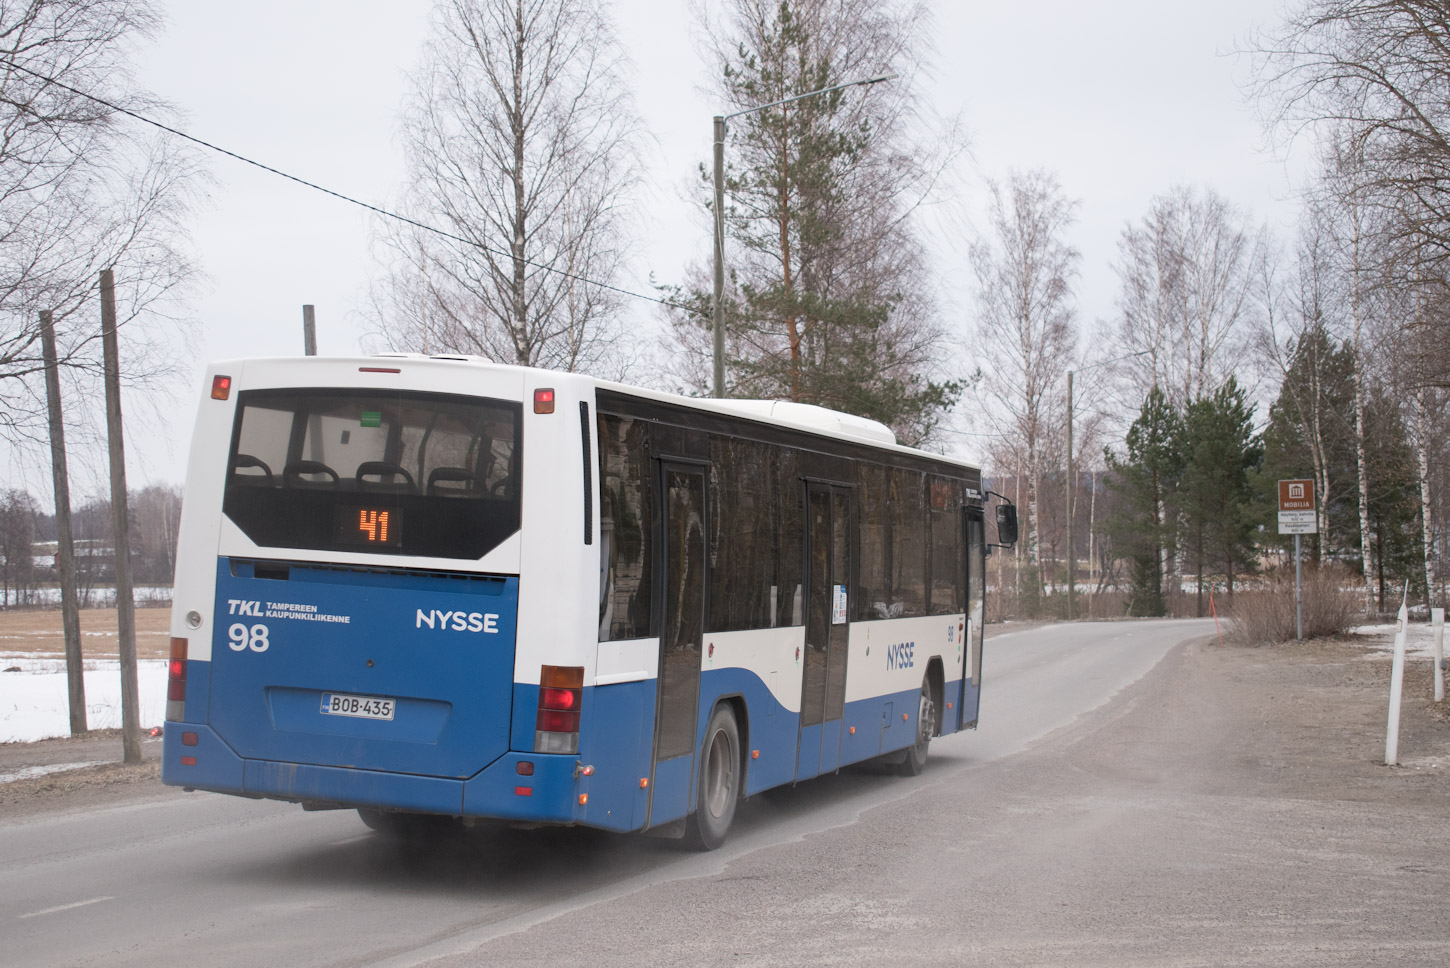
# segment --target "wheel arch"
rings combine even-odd
[[[944,719],[944,668],[943,661],[940,656],[933,656],[928,662],[926,672],[926,679],[934,709],[932,727],[934,736],[941,736]]]

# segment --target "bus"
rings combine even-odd
[[[403,354],[372,357],[243,359],[210,366],[191,441],[175,578],[162,780],[189,789],[298,802],[306,809],[356,809],[371,828],[399,833],[486,819],[683,835],[705,850],[723,843],[741,798],[871,760],[919,774],[932,738],[976,726],[979,708],[988,502],[977,466],[897,445],[890,429],[873,421],[793,402],[692,398],[469,357]],[[999,544],[1015,534],[1014,508],[996,505]]]

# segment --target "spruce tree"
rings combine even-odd
[[[1253,408],[1233,376],[1211,395],[1189,404],[1183,417],[1183,468],[1178,497],[1189,554],[1193,554],[1198,573],[1198,613],[1203,615],[1204,568],[1222,569],[1232,600],[1235,574],[1250,570],[1255,556],[1254,537],[1260,523],[1253,506],[1254,489],[1250,477],[1263,458],[1263,446],[1253,431]]]
[[[1167,613],[1163,563],[1165,556],[1176,553],[1176,531],[1173,501],[1183,469],[1183,419],[1160,388],[1152,387],[1125,439],[1126,455],[1120,460],[1110,449],[1105,454],[1110,473],[1107,484],[1122,498],[1116,510],[1108,518],[1104,526],[1129,563],[1132,591],[1127,613],[1137,616],[1160,616]]]

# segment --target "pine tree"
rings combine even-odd
[[[1254,537],[1259,522],[1253,507],[1254,491],[1249,474],[1260,465],[1264,448],[1253,431],[1253,408],[1233,376],[1211,395],[1189,404],[1185,411],[1183,426],[1183,469],[1177,503],[1181,511],[1190,550],[1194,555],[1198,572],[1198,614],[1203,615],[1204,567],[1223,568],[1230,600],[1233,596],[1235,573],[1250,570],[1254,556]]]
[[[1108,484],[1122,499],[1118,509],[1106,519],[1105,529],[1122,555],[1128,560],[1133,589],[1127,612],[1137,616],[1162,616],[1168,611],[1163,585],[1165,560],[1176,549],[1176,531],[1173,501],[1184,467],[1182,448],[1185,431],[1182,417],[1156,385],[1149,392],[1125,440],[1126,454],[1121,460],[1109,450],[1105,453],[1109,471]]]
[[[725,151],[726,298],[727,395],[790,399],[863,415],[889,424],[906,444],[922,442],[965,387],[967,374],[942,374],[939,361],[945,335],[935,306],[926,253],[910,212],[930,194],[939,167],[924,159],[932,153],[911,142],[907,128],[913,109],[911,80],[920,51],[921,10],[911,3],[854,1],[846,4],[799,0],[760,3],[741,0],[724,5],[723,23],[714,31],[719,94],[731,113]],[[711,296],[701,287],[667,288],[673,301],[704,311],[671,317],[694,370],[680,376],[701,390]],[[883,73],[899,75],[888,84],[840,89],[756,112],[759,106]],[[701,168],[702,189],[711,180]]]

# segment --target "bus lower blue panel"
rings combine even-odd
[[[946,682],[943,688],[943,693],[946,708],[940,712],[939,716],[941,723],[941,735],[945,736],[957,732],[961,707],[960,699],[961,689],[960,679]]]
[[[650,826],[659,826],[685,816],[691,804],[692,770],[693,757],[686,755],[659,762],[656,766],[653,784],[653,800],[650,815]]]
[[[244,792],[274,798],[330,801],[456,815],[463,809],[463,783],[455,780],[395,773],[257,760],[245,760]]]
[[[619,830],[630,830],[644,824],[649,792],[639,781],[649,776],[657,680],[649,680],[590,687],[584,690],[581,718],[580,762],[593,768],[593,774],[584,781],[581,791],[589,795],[585,816],[589,825]]]
[[[741,732],[740,740],[747,759],[746,794],[750,795],[794,780],[796,769],[796,744],[799,716],[779,703],[757,674],[741,668],[707,669],[702,673],[700,715],[696,744],[697,748],[702,744],[708,720],[716,704],[726,697],[739,697],[745,704],[746,722],[739,724]],[[752,758],[757,750],[759,758]]]
[[[516,751],[530,751],[534,749],[538,706],[539,688],[537,684],[514,682],[512,686],[512,707],[514,714],[511,720],[509,748]]]
[[[556,823],[575,823],[585,820],[585,810],[577,801],[582,788],[575,774],[579,758],[573,755],[543,754],[511,752],[463,784],[463,811],[464,815]],[[517,769],[520,762],[532,763],[532,775],[521,775]]]
[[[165,784],[230,793],[242,793],[244,781],[244,761],[207,725],[167,721],[163,732],[162,779]],[[194,733],[198,739],[194,746],[183,745],[183,733]]]
[[[881,752],[882,724],[881,701],[873,699],[850,704],[846,707],[840,761],[842,765],[858,762],[877,756]]]
[[[905,748],[915,743],[921,692],[919,688],[905,691],[883,697],[890,706],[884,717],[882,733],[882,751],[887,752]]]
[[[380,774],[422,774],[459,781],[478,772],[509,749],[513,671],[518,578],[482,576],[460,577],[408,572],[382,573],[289,562],[259,576],[256,561],[223,557],[217,561],[216,620],[212,635],[207,721],[241,757],[260,761],[349,768]],[[371,700],[386,705],[386,718],[338,708],[340,702]],[[531,750],[534,719],[532,706],[526,717]]]
[[[963,726],[976,723],[979,717],[980,695],[980,686],[972,684],[970,680],[965,680],[962,689],[962,709],[961,722]]]
[[[806,779],[818,775],[820,771],[822,728],[821,723],[801,727],[799,743],[799,753],[796,770],[796,779]]]
[[[842,720],[834,720],[823,724],[822,729],[822,744],[819,769],[822,774],[836,770],[840,764]]]
[[[209,723],[209,702],[211,671],[212,665],[210,661],[189,659],[186,664],[187,688],[183,714],[187,723]]]

